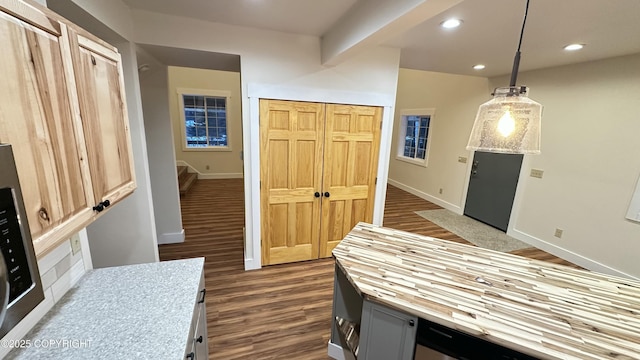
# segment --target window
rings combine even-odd
[[[419,110],[405,110],[401,111],[401,118],[398,142],[398,150],[397,159],[420,165],[427,166],[427,161],[429,138],[429,130],[432,117],[434,113],[434,109],[421,109]]]
[[[227,123],[229,100],[228,93],[203,90],[186,91],[178,90],[181,102],[181,115],[184,126],[184,150],[229,150],[228,129]]]

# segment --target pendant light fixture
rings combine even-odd
[[[525,86],[516,86],[521,52],[520,52],[529,6],[529,0],[527,0],[524,17],[517,50],[514,59],[509,87],[496,88],[493,94],[494,98],[479,107],[466,150],[502,153],[529,154],[540,154],[540,140],[542,105],[532,100],[528,96],[529,89]]]

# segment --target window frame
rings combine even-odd
[[[200,152],[198,151],[228,152],[232,151],[230,124],[231,112],[231,92],[224,90],[201,89],[179,88],[176,91],[178,95],[178,109],[180,116],[181,139],[182,151],[189,151]],[[186,119],[184,107],[184,95],[225,98],[226,122],[226,130],[227,146],[211,146],[207,145],[206,147],[189,147],[187,144],[186,123]]]
[[[397,140],[397,145],[396,160],[398,160],[423,167],[427,167],[433,135],[433,128],[432,130],[435,112],[435,108],[424,108],[422,109],[406,109],[400,110],[400,117]],[[410,116],[429,116],[429,126],[426,138],[427,142],[425,150],[425,158],[423,159],[404,156],[404,150],[406,137],[407,123],[407,118]]]

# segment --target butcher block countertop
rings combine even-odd
[[[480,248],[363,223],[359,223],[332,252],[338,265],[361,296],[408,313],[542,359],[640,359],[640,282],[587,271]]]

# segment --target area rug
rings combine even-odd
[[[532,246],[509,236],[499,230],[468,217],[460,215],[445,209],[438,209],[436,210],[431,210],[415,211],[418,215],[461,237],[462,238],[480,247],[503,252],[507,252],[531,247]]]

